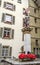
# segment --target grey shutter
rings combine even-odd
[[[12,30],[12,40],[14,37],[14,30]]]
[[[24,41],[24,33],[22,33],[22,41]]]
[[[1,0],[0,2],[0,7],[1,5]]]
[[[13,24],[15,24],[15,16],[13,16]]]
[[[0,42],[0,58],[2,55],[2,44]]]
[[[13,5],[13,9],[15,12],[15,5]]]
[[[25,19],[23,17],[23,27],[25,27]]]
[[[4,2],[4,9],[6,6],[6,2]]]
[[[0,37],[2,37],[3,28],[0,28]]]
[[[9,56],[11,56],[12,52],[12,47],[10,47],[10,51]]]
[[[3,12],[2,18],[2,22],[4,22],[5,14]]]

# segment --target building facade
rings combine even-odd
[[[0,57],[13,57],[13,56],[18,58],[19,53],[21,52],[21,47],[23,47],[24,46],[24,35],[22,31],[22,29],[24,26],[27,26],[29,24],[29,26],[33,28],[33,30],[31,31],[31,40],[32,42],[31,42],[31,51],[36,54],[40,54],[40,10],[38,8],[37,5],[36,6],[33,0],[0,0]],[[27,12],[28,10],[30,10],[29,17],[27,18],[27,14],[25,15],[24,11],[25,12],[25,9]],[[27,24],[25,25],[25,22],[24,21],[26,20],[26,22]],[[26,10],[27,8],[29,8],[28,10]],[[26,19],[24,20],[24,18]],[[28,20],[29,20],[29,21]],[[28,22],[27,22],[28,21]]]
[[[31,32],[31,37],[32,35],[31,40],[32,47],[31,45],[32,50],[33,54],[34,52],[35,54],[40,56],[40,10],[38,6],[35,1],[37,0],[33,1],[35,0],[29,0],[29,4],[30,12],[30,25],[33,29]]]

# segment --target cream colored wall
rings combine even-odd
[[[7,0],[2,0],[2,4],[0,8],[0,22],[1,20],[2,18],[2,13],[7,13],[12,15],[15,16],[15,25],[6,24],[2,22],[1,22],[0,23],[0,27],[4,28],[5,27],[9,28],[14,29],[14,39],[9,39],[11,40],[7,39],[4,39],[0,38],[0,43],[3,45],[7,45],[12,47],[12,56],[14,56],[18,58],[18,55],[21,50],[22,49],[20,49],[23,44],[24,46],[24,42],[22,40],[22,31],[21,31],[23,24],[23,10],[24,6],[26,9],[28,6],[28,0],[22,0],[22,4],[17,3],[17,0],[12,1],[10,0],[11,1]],[[16,11],[11,11],[4,8],[3,9],[4,1],[7,2],[11,3],[15,5],[16,5]],[[25,5],[25,3],[26,3],[26,4]]]

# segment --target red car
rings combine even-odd
[[[36,55],[34,54],[29,54],[31,53],[27,54],[22,53],[18,56],[20,60],[21,59],[28,59],[26,58],[32,59],[36,59]]]

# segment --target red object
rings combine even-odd
[[[24,59],[25,57],[25,53],[24,55],[23,53],[19,55],[19,59]]]
[[[32,59],[36,59],[36,55],[34,54],[25,54],[23,53],[18,56],[20,58],[18,59],[23,59],[27,58]]]
[[[36,58],[36,55],[34,54],[27,54],[27,58],[34,59]]]

